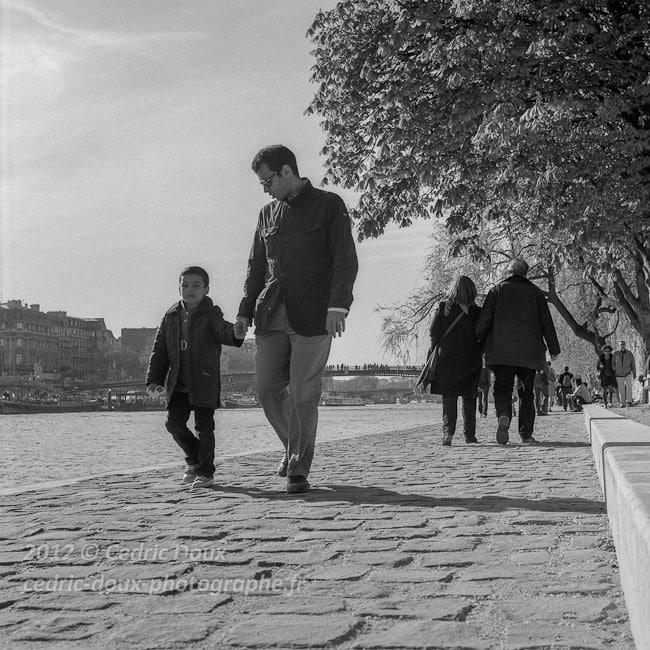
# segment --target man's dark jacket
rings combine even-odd
[[[512,275],[494,286],[487,295],[475,330],[478,341],[485,341],[485,360],[487,366],[503,365],[536,369],[543,369],[546,364],[546,348],[551,356],[559,354],[560,349],[554,324],[545,298],[541,290],[523,276]]]
[[[243,339],[234,338],[233,324],[224,320],[222,310],[213,304],[210,298],[206,296],[191,315],[189,323],[187,356],[189,385],[187,387],[189,395],[189,403],[194,406],[218,408],[220,404],[220,358],[222,345],[242,347]],[[153,383],[166,386],[168,402],[177,385],[180,365],[180,352],[182,305],[180,300],[166,312],[158,329],[149,363],[146,378],[146,385]]]
[[[349,309],[353,300],[352,291],[358,268],[358,262],[348,214],[342,199],[335,194],[314,188],[308,180],[297,196],[286,201],[276,200],[264,206],[260,213],[249,258],[243,298],[239,308],[239,315],[255,321],[256,333],[264,333],[265,324],[258,309],[268,295],[273,294],[284,302],[289,322],[294,331],[303,336],[324,335],[328,307]]]

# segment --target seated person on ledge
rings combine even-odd
[[[569,398],[570,398],[571,409],[574,411],[582,411],[582,404],[592,404],[592,396],[584,382],[580,378],[576,378],[576,384],[577,386],[574,392],[570,394]]]

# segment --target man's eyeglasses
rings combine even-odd
[[[272,180],[274,176],[278,175],[278,171],[274,171],[270,176],[265,179],[263,179],[259,181],[262,186],[267,188],[271,186]]]

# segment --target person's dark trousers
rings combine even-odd
[[[504,416],[512,419],[512,396],[515,377],[522,381],[523,387],[518,390],[520,400],[519,423],[519,433],[523,440],[532,437],[535,419],[534,386],[535,370],[530,368],[501,365],[496,365],[491,367],[495,375],[494,390],[495,407],[497,418]]]
[[[572,391],[572,387],[561,386],[562,402],[564,411],[571,407],[571,401],[570,394]]]
[[[194,407],[189,402],[188,393],[174,392],[167,407],[168,413],[166,423],[166,427],[175,441],[185,453],[185,460],[187,464],[197,466],[196,475],[212,477],[215,471],[214,461],[215,439],[214,408],[206,407]],[[188,429],[187,425],[192,409],[194,413],[196,436]]]
[[[538,413],[548,413],[548,403],[549,401],[548,388],[538,387],[534,389],[535,397],[535,406]]]
[[[479,387],[478,392],[478,410],[482,415],[487,416],[488,408],[488,396],[489,388],[483,388]]]
[[[445,437],[454,435],[456,428],[458,395],[442,395],[443,413],[443,436]],[[470,397],[462,396],[463,431],[465,438],[474,438],[476,430],[476,417],[477,401],[476,397]]]

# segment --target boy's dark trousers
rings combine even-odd
[[[214,460],[215,441],[214,432],[214,407],[196,407],[190,404],[188,393],[174,392],[167,407],[168,413],[166,423],[166,427],[176,442],[184,451],[186,464],[197,466],[196,475],[212,477],[215,471]],[[192,409],[194,413],[196,436],[188,429],[187,425]]]

